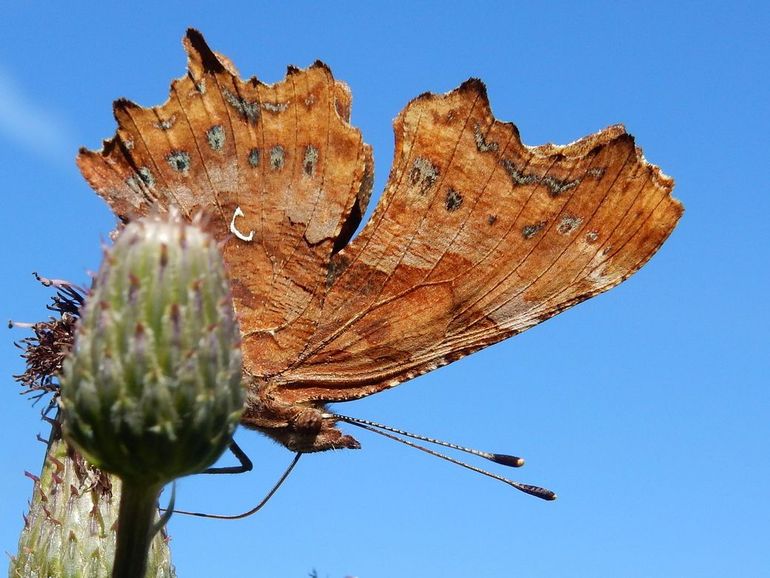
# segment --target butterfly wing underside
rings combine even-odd
[[[523,146],[515,126],[494,119],[482,83],[473,79],[447,95],[424,95],[411,102],[395,121],[396,151],[390,179],[370,221],[356,239],[333,258],[334,281],[327,293],[316,332],[299,360],[280,376],[292,402],[357,398],[388,388],[527,329],[577,303],[612,288],[638,270],[666,240],[682,213],[682,205],[670,195],[674,182],[644,160],[632,137],[616,125],[566,146]]]
[[[287,367],[303,351],[315,328],[326,284],[329,261],[336,243],[344,243],[356,228],[368,202],[372,178],[372,152],[349,122],[351,98],[347,86],[334,80],[327,66],[319,62],[304,71],[291,67],[284,81],[269,86],[255,79],[241,81],[229,60],[211,51],[198,31],[190,30],[183,41],[188,55],[188,74],[172,83],[169,100],[160,107],[143,108],[126,100],[116,100],[114,111],[119,131],[100,151],[81,150],[77,161],[86,179],[121,219],[128,220],[176,205],[187,218],[202,212],[205,225],[223,244],[223,254],[229,270],[235,306],[243,335],[244,367],[252,376],[267,377]]]
[[[494,119],[482,82],[472,79],[445,95],[424,94],[411,102],[395,120],[395,158],[382,198],[360,235],[350,240],[367,206],[372,180],[372,157],[358,130],[349,125],[351,94],[320,62],[303,71],[291,67],[285,80],[273,85],[240,80],[230,60],[211,51],[198,31],[190,30],[184,41],[188,56],[188,74],[172,83],[169,100],[160,107],[144,108],[122,99],[114,104],[118,133],[97,152],[82,149],[77,161],[86,179],[123,221],[174,206],[190,218],[202,212],[204,225],[221,241],[243,337],[244,367],[250,387],[245,421],[300,452],[358,444],[327,423],[319,436],[319,412],[308,421],[305,409],[373,394],[525,330],[571,306],[617,285],[646,263],[672,231],[684,209],[671,195],[674,182],[648,163],[622,126],[614,126],[568,145],[523,146],[515,125]]]

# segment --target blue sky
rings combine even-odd
[[[20,2],[4,7],[0,31],[0,180],[2,184],[3,316],[28,322],[42,318],[48,294],[33,281],[31,271],[82,282],[99,265],[100,243],[114,224],[110,213],[77,173],[73,159],[79,145],[94,148],[115,131],[110,102],[123,95],[145,106],[164,102],[170,80],[183,74],[186,61],[179,41],[188,25],[201,29],[214,49],[230,56],[242,72],[272,83],[282,78],[287,63],[305,67],[320,57],[352,88],[353,119],[375,151],[377,193],[383,186],[393,151],[391,120],[410,99],[424,91],[446,92],[473,75],[485,80],[496,117],[517,123],[525,143],[566,142],[622,121],[652,161],[677,180],[675,195],[685,203],[685,217],[662,250],[630,281],[517,337],[385,393],[339,407],[340,411],[457,442],[526,456],[528,465],[515,478],[553,488],[560,499],[550,504],[361,431],[362,451],[307,456],[264,512],[234,523],[176,517],[170,523],[174,559],[180,577],[239,576],[306,576],[314,567],[321,577],[640,577],[765,577],[770,567],[770,483],[770,349],[768,308],[770,231],[768,181],[770,13],[762,2],[453,3],[184,3],[82,3],[41,8]],[[43,448],[34,435],[47,430],[10,376],[23,368],[11,342],[24,334],[9,331],[0,350],[3,441],[0,445],[0,549],[14,553],[31,484],[22,471],[39,471]],[[177,505],[212,512],[235,513],[255,504],[289,461],[291,454],[254,433],[240,430],[237,437],[257,465],[247,476],[186,478],[178,484]]]

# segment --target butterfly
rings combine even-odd
[[[354,239],[369,201],[373,178],[373,152],[350,122],[351,93],[321,61],[303,70],[289,66],[285,80],[269,86],[254,78],[243,81],[229,59],[211,50],[198,30],[189,30],[183,42],[188,55],[188,73],[172,83],[168,100],[162,106],[143,108],[123,98],[113,103],[118,132],[97,151],[81,149],[77,162],[85,178],[123,222],[173,206],[188,218],[203,212],[207,229],[221,242],[241,330],[247,402],[241,423],[266,434],[297,453],[360,447],[326,412],[326,403],[351,401],[388,389],[523,331],[588,298],[614,287],[644,265],[668,237],[682,214],[682,205],[671,196],[674,181],[646,161],[625,128],[615,125],[565,146],[522,144],[516,127],[493,117],[483,82],[472,78],[447,94],[424,94],[412,100],[394,121],[395,155],[386,187],[370,219]]]

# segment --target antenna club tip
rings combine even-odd
[[[511,483],[511,485],[523,492],[546,501],[553,501],[557,499],[557,495],[553,491],[537,486],[527,484],[515,483]]]
[[[504,454],[492,454],[491,459],[492,461],[501,465],[512,467],[521,467],[525,464],[525,460],[521,457]]]

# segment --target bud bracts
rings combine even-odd
[[[111,578],[116,545],[116,530],[121,489],[119,480],[84,464],[82,459],[60,439],[53,439],[50,443],[40,479],[36,480],[32,499],[19,542],[18,554],[10,560],[9,578]],[[169,545],[164,533],[157,533],[152,541],[148,559],[147,577],[156,578],[173,578],[175,574],[170,558]]]

